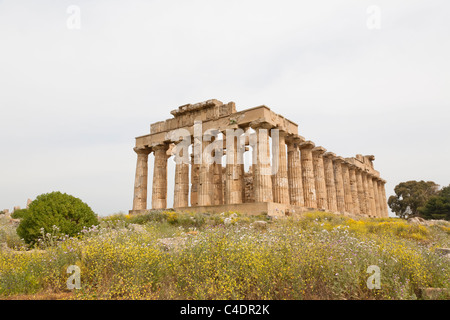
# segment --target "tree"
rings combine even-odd
[[[402,218],[407,218],[414,215],[419,215],[418,208],[424,206],[430,197],[437,194],[439,185],[431,181],[416,181],[412,181],[402,182],[394,188],[395,195],[390,196],[388,200],[388,204],[392,211],[398,216]]]
[[[14,211],[11,215],[12,218],[15,219],[23,219],[28,213],[28,209],[16,209],[18,210],[14,210]]]
[[[98,224],[97,216],[88,205],[77,198],[67,194],[59,192],[53,192],[38,196],[29,206],[28,212],[23,218],[17,228],[17,233],[27,244],[34,244],[42,235],[41,228],[45,234],[52,233],[53,226],[57,226],[61,234],[66,234],[70,236],[75,236],[85,227],[89,227]]]
[[[424,219],[441,219],[450,220],[450,185],[443,188],[437,195],[430,197],[428,201],[426,202],[424,206],[419,208],[419,212]]]

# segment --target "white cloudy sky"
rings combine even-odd
[[[353,156],[357,153],[376,155],[375,167],[388,182],[388,197],[397,183],[408,180],[431,180],[441,185],[450,185],[450,40],[450,2],[445,0],[327,1],[212,1],[162,1],[0,0],[0,209],[26,205],[26,200],[43,193],[59,190],[79,197],[101,215],[131,210],[136,157],[133,151],[134,137],[148,133],[150,123],[171,118],[169,111],[181,105],[215,98],[224,102],[235,101],[239,110],[264,104],[276,112],[298,123],[301,135],[344,157]],[[381,13],[380,30],[372,30],[367,27],[367,7],[377,5]],[[81,30],[67,28],[68,8],[72,4],[80,8]]]

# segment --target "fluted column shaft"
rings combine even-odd
[[[154,171],[153,175],[152,196],[152,209],[163,209],[167,207],[167,161],[168,157],[167,155],[168,145],[158,145],[151,148],[154,150]]]
[[[369,186],[368,176],[367,172],[363,171],[362,174],[362,178],[364,190],[365,198],[365,205],[367,213],[367,216],[374,216],[373,210],[372,206],[371,193]]]
[[[317,204],[317,208],[322,209],[329,209],[328,207],[327,192],[325,178],[324,168],[323,155],[326,151],[326,149],[322,147],[315,147],[312,151],[315,182],[316,198]]]
[[[328,152],[323,155],[325,181],[327,192],[327,199],[328,209],[332,212],[338,212],[337,206],[336,193],[336,187],[334,178],[333,157],[335,157],[335,153]]]
[[[290,204],[287,165],[286,146],[285,137],[285,132],[278,130],[278,141],[274,140],[275,139],[274,134],[272,137],[273,165],[276,170],[273,176],[273,201],[277,203]]]
[[[372,176],[371,175],[367,173],[366,176],[367,183],[368,197],[368,205],[370,208],[370,216],[375,217],[377,216],[376,210],[375,197],[373,186]]]
[[[256,145],[256,149],[253,154],[256,158],[256,161],[253,161],[254,165],[254,184],[255,202],[273,202],[272,183],[271,173],[270,158],[270,151],[268,130],[268,126],[262,127],[258,126],[254,128],[256,132],[257,141]]]
[[[389,215],[387,201],[386,193],[385,189],[385,185],[386,181],[382,180],[381,183],[381,196],[383,203],[383,213],[384,217],[388,217]]]
[[[193,206],[197,206],[198,204],[198,200],[199,182],[199,178],[200,164],[196,164],[195,162],[194,153],[192,153],[191,156],[191,186],[190,201],[190,205]]]
[[[216,205],[220,205],[224,203],[223,196],[223,188],[222,167],[222,163],[221,158],[218,158],[214,164],[213,163],[214,175],[214,180],[213,178],[214,186],[214,204]]]
[[[362,177],[362,170],[358,168],[355,171],[357,186],[358,199],[360,211],[360,214],[365,215],[367,215],[366,199],[365,198],[364,187]]]
[[[226,167],[225,186],[226,190],[225,195],[226,195],[225,204],[238,204],[243,202],[242,193],[243,185],[242,168],[239,162],[241,150],[240,150],[238,141],[240,137],[235,137],[234,134],[226,137],[227,148],[226,153]]]
[[[345,211],[350,213],[354,211],[353,208],[353,204],[351,191],[350,180],[349,169],[348,164],[345,160],[342,164],[343,183],[344,185],[344,193]]]
[[[315,183],[314,170],[313,161],[312,150],[316,145],[310,141],[306,141],[300,144],[301,157],[302,173],[302,178],[304,194],[305,206],[309,208],[317,208],[317,203]]]
[[[381,204],[379,200],[379,196],[377,179],[379,178],[373,176],[372,181],[374,193],[375,210],[377,218],[378,217],[381,217],[381,210],[380,206]]]
[[[199,179],[199,183],[198,206],[206,206],[213,205],[214,186],[213,181],[214,173],[214,169],[212,155],[205,152],[206,148],[211,142],[206,139],[203,139],[202,144],[202,160],[200,166]]]
[[[299,139],[294,139],[288,142],[287,146],[288,150],[287,159],[288,157],[288,164],[287,171],[288,175],[289,191],[290,203],[293,205],[304,206],[303,188],[302,179],[301,161],[300,158],[299,145],[302,141],[298,138]]]
[[[338,211],[343,212],[345,212],[345,206],[344,185],[342,169],[343,158],[341,157],[337,157],[333,159],[334,175],[335,182],[336,186],[336,195],[337,207]]]
[[[147,196],[148,174],[148,156],[151,151],[152,150],[148,148],[144,149],[138,149],[136,148],[134,149],[137,154],[137,161],[135,178],[134,191],[133,206],[133,210],[147,210]]]
[[[189,163],[187,163],[183,159],[179,159],[175,158],[176,165],[175,166],[175,173],[174,196],[174,208],[185,207],[189,206]],[[181,157],[183,156],[181,151],[179,155]]]
[[[360,208],[358,191],[356,173],[356,167],[353,165],[349,165],[350,186],[351,191],[353,208],[353,212],[351,213],[357,214],[361,214]]]

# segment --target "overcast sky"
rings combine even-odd
[[[181,105],[215,98],[225,103],[235,101],[238,111],[263,104],[298,124],[302,136],[341,156],[350,157],[358,153],[375,155],[375,167],[387,181],[387,196],[391,195],[396,184],[409,180],[431,180],[443,186],[450,184],[450,2],[445,0],[363,1],[229,1],[140,1],[24,0],[0,1],[0,209],[26,205],[26,200],[51,191],[65,192],[83,199],[101,216],[132,208],[136,155],[133,150],[135,137],[149,133],[150,123],[171,118],[170,111]],[[173,200],[173,164],[170,160],[169,177],[169,207]]]

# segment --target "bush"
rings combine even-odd
[[[38,196],[30,205],[27,213],[20,223],[17,229],[17,233],[26,243],[34,245],[41,236],[48,233],[52,234],[54,230],[53,226],[58,227],[60,233],[72,236],[77,235],[83,228],[98,224],[97,216],[90,207],[79,199],[70,195],[59,192],[53,192]]]
[[[23,219],[28,213],[28,209],[17,209],[19,210],[15,210],[11,215],[11,218],[16,219]]]

